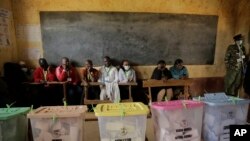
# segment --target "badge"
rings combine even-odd
[[[72,80],[73,79],[69,77],[68,76],[67,81],[71,82]]]

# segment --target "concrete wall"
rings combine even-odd
[[[241,28],[241,22],[236,22],[236,12],[238,12],[241,19],[245,19],[246,8],[237,7],[239,1],[244,1],[249,4],[248,0],[178,0],[12,0],[12,7],[14,15],[15,27],[17,31],[24,29],[28,30],[27,33],[18,33],[17,41],[18,53],[18,58],[21,60],[26,60],[30,65],[34,67],[38,65],[36,59],[31,57],[26,56],[28,50],[36,50],[37,54],[43,54],[42,43],[41,39],[36,39],[41,36],[39,11],[112,11],[135,12],[172,13],[196,14],[205,15],[218,15],[219,17],[217,35],[216,43],[215,60],[214,65],[187,65],[191,77],[203,77],[224,76],[225,72],[224,63],[224,56],[227,46],[233,42],[232,38],[235,34],[237,29],[237,33],[246,30]],[[139,66],[134,68],[139,72],[139,77],[145,79],[149,78],[155,66]],[[29,33],[38,36],[36,37],[30,37]],[[250,22],[245,21],[244,25],[248,23]],[[241,2],[241,6],[245,4]]]
[[[17,61],[18,57],[17,56],[17,51],[15,33],[13,19],[12,9],[11,5],[11,1],[9,0],[0,0],[0,9],[4,9],[9,11],[10,13],[10,17],[8,21],[9,28],[8,29],[10,37],[10,45],[8,46],[0,46],[0,77],[3,73],[3,64],[8,61]]]
[[[244,45],[248,51],[249,53],[250,43],[250,1],[248,0],[241,0],[238,5],[236,15],[237,13],[236,17],[235,28],[235,32],[236,34],[241,33],[244,37]],[[249,57],[249,54],[248,55]]]

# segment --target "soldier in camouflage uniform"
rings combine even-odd
[[[235,96],[238,94],[238,90],[240,86],[242,81],[245,59],[245,48],[242,44],[242,36],[243,35],[239,34],[235,36],[234,37],[235,44],[229,46],[226,52],[225,59],[226,71],[226,75],[224,81],[225,87],[225,91],[227,95],[230,95]]]

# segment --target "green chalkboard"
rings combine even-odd
[[[165,13],[137,13],[115,12],[40,12],[41,26],[44,54],[48,61],[57,64],[63,56],[68,57],[79,65],[81,66],[86,59],[91,59],[97,65],[102,65],[102,57],[107,55],[114,59],[119,61],[125,59],[127,59],[137,65],[154,65],[158,60],[163,59],[169,64],[173,64],[174,60],[178,58],[182,58],[186,64],[195,65],[213,64],[214,60],[216,37],[217,30],[218,16],[206,15],[171,14]]]

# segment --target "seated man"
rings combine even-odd
[[[90,82],[97,82],[99,77],[99,74],[98,69],[97,71],[94,67],[93,69],[93,64],[91,60],[86,60],[85,65],[85,70],[84,68],[82,72],[83,76],[83,82],[88,84]],[[89,94],[88,97],[89,95],[88,99],[95,99],[99,97],[99,92],[100,94],[99,90],[94,87],[90,86],[88,89]]]
[[[38,85],[34,88],[38,90],[36,96],[32,97],[32,102],[35,102],[35,104],[42,105],[52,105],[56,104],[57,101],[59,101],[55,94],[53,93],[57,90],[55,86],[49,85],[47,85],[47,82],[56,81],[57,79],[56,80],[55,70],[50,66],[48,64],[46,60],[47,59],[41,58],[39,60],[39,65],[41,65],[37,68],[35,70],[33,74],[34,82],[40,83],[45,85]],[[35,95],[34,93],[33,95]]]
[[[161,80],[165,81],[172,78],[171,72],[166,68],[166,64],[164,60],[160,60],[159,62],[158,60],[157,67],[154,69],[153,73],[151,77],[151,79]],[[153,94],[158,92],[157,97],[157,101],[162,101],[166,93],[166,89],[167,91],[167,99],[170,100],[171,100],[173,95],[173,91],[171,87],[163,87],[159,88],[156,88],[152,89]],[[152,96],[152,101],[155,101],[155,97]]]
[[[173,77],[173,79],[184,79],[188,78],[188,71],[186,67],[184,66],[183,65],[183,60],[181,59],[176,59],[174,65],[175,66],[170,67],[170,71]],[[174,98],[172,99],[183,99],[183,95],[181,95],[185,92],[184,91],[183,87],[173,87],[174,91]]]
[[[40,57],[39,62],[40,67],[36,68],[33,74],[34,80],[34,82],[44,83],[48,81],[56,81],[56,79],[55,70],[50,66],[48,64],[46,60],[47,59],[41,58]]]
[[[98,81],[106,84],[100,86],[101,90],[100,96],[100,100],[108,99],[114,102],[119,102],[120,100],[120,91],[118,85],[118,72],[116,67],[112,66],[110,57],[106,56],[104,58],[104,66],[101,67],[100,72],[100,76]]]
[[[81,104],[83,99],[82,98],[82,89],[80,85],[80,78],[77,72],[76,68],[71,65],[70,64],[69,59],[67,57],[63,57],[61,61],[61,65],[56,68],[56,75],[58,80],[64,82],[62,81],[67,81],[68,83],[67,87],[68,103],[71,104],[76,105]]]

